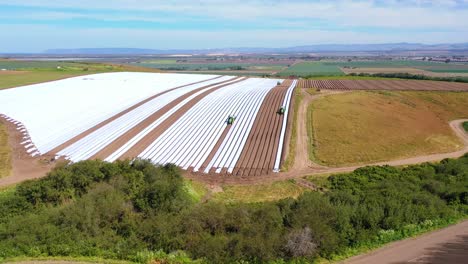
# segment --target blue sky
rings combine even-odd
[[[267,1],[263,0],[192,0],[167,1],[151,0],[7,0],[0,0],[0,52],[40,52],[46,49],[59,48],[83,48],[128,47],[163,49],[246,47],[281,47],[314,44],[384,43],[393,42],[440,43],[468,42],[468,0],[379,0],[369,1],[357,0],[317,1],[293,0],[288,1],[278,0]]]

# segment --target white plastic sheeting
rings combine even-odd
[[[165,106],[181,96],[194,90],[201,88],[201,87],[228,80],[234,78],[230,76],[223,76],[223,77],[179,88],[163,94],[147,102],[107,124],[59,152],[58,155],[65,156],[72,161],[75,162],[88,159],[138,124]],[[202,90],[210,89],[209,87]]]
[[[269,90],[275,86],[278,80],[253,78],[227,86],[208,95],[195,105],[142,152],[139,157],[148,159],[157,164],[173,163],[185,169],[193,167],[196,172],[205,161],[226,128],[226,119],[231,115],[236,116],[236,119],[223,143],[224,143],[213,160],[208,167],[220,168],[229,168],[234,166],[239,157],[260,106]]]
[[[45,153],[68,140],[107,119],[137,103],[153,95],[178,86],[210,79],[217,77],[213,75],[178,74],[160,73],[144,73],[121,72],[97,74],[77,77],[67,79],[3,90],[0,91],[0,113],[21,122],[27,130],[32,141],[40,153]]]

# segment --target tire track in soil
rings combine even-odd
[[[221,86],[217,88],[207,91],[194,98],[181,108],[185,108],[187,104],[194,106],[191,103],[202,95],[206,96],[210,92],[214,91],[218,89],[231,84],[236,83],[242,80],[239,76],[225,81],[198,88],[183,95],[177,98],[154,113],[134,126],[122,135],[106,146],[89,159],[104,159],[108,157],[143,130],[162,116],[171,109],[184,100],[196,93],[206,88],[216,86],[221,84]],[[168,118],[170,120],[175,113]],[[231,82],[228,84],[224,83]],[[237,81],[230,82],[234,80]]]
[[[224,76],[216,76],[218,77],[211,78],[206,80],[195,82],[180,86],[172,88],[168,90],[158,93],[143,100],[130,107],[111,117],[92,127],[78,135],[70,139],[51,150],[44,154],[47,155],[54,155],[92,133],[106,125],[118,118],[133,110],[146,103],[164,94],[172,91],[177,89],[204,82],[217,79]]]

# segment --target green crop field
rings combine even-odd
[[[157,70],[155,69],[140,67],[129,65],[118,65],[98,63],[64,62],[36,61],[26,61],[4,60],[0,60],[0,69],[6,69],[4,70],[0,70],[0,89],[32,84],[66,78],[83,75],[108,72],[128,71],[157,72]]]
[[[280,76],[288,76],[292,75],[304,77],[309,76],[327,76],[332,75],[339,76],[344,74],[337,65],[329,64],[325,62],[302,62],[294,65],[279,73]]]

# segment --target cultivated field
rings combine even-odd
[[[309,128],[313,128],[314,145],[312,158],[321,163],[334,166],[365,163],[391,160],[433,153],[440,153],[449,152],[461,149],[463,145],[447,123],[452,120],[468,117],[468,97],[466,93],[450,92],[395,92],[383,91],[381,92],[353,92],[324,97],[312,103],[309,109]]]
[[[108,73],[97,74],[0,91],[0,112],[7,120],[16,124],[25,138],[21,143],[32,156],[63,157],[74,162],[90,159],[102,159],[108,161],[138,157],[151,160],[155,164],[173,163],[187,170],[203,173],[233,173],[237,175],[252,175],[267,174],[280,168],[290,101],[296,81],[211,75],[138,73]],[[283,114],[276,113],[281,107],[285,108]],[[230,117],[234,120],[230,123],[226,122]]]
[[[407,80],[393,80],[389,79],[385,80],[328,80],[306,79],[302,79],[298,81],[298,88],[312,88],[334,90],[391,90],[412,91],[410,90],[419,91],[468,91],[468,83],[449,82],[431,81]]]
[[[119,65],[95,63],[65,62],[39,61],[26,61],[4,60],[0,60],[0,89],[2,89],[38,83],[55,80],[63,79],[76,76],[87,75],[96,73],[130,71],[147,72],[157,72],[157,70],[149,68],[127,65]]]
[[[338,66],[326,64],[325,62],[301,62],[291,66],[278,74],[281,76],[288,76],[292,75],[297,76],[338,76],[345,75]]]

